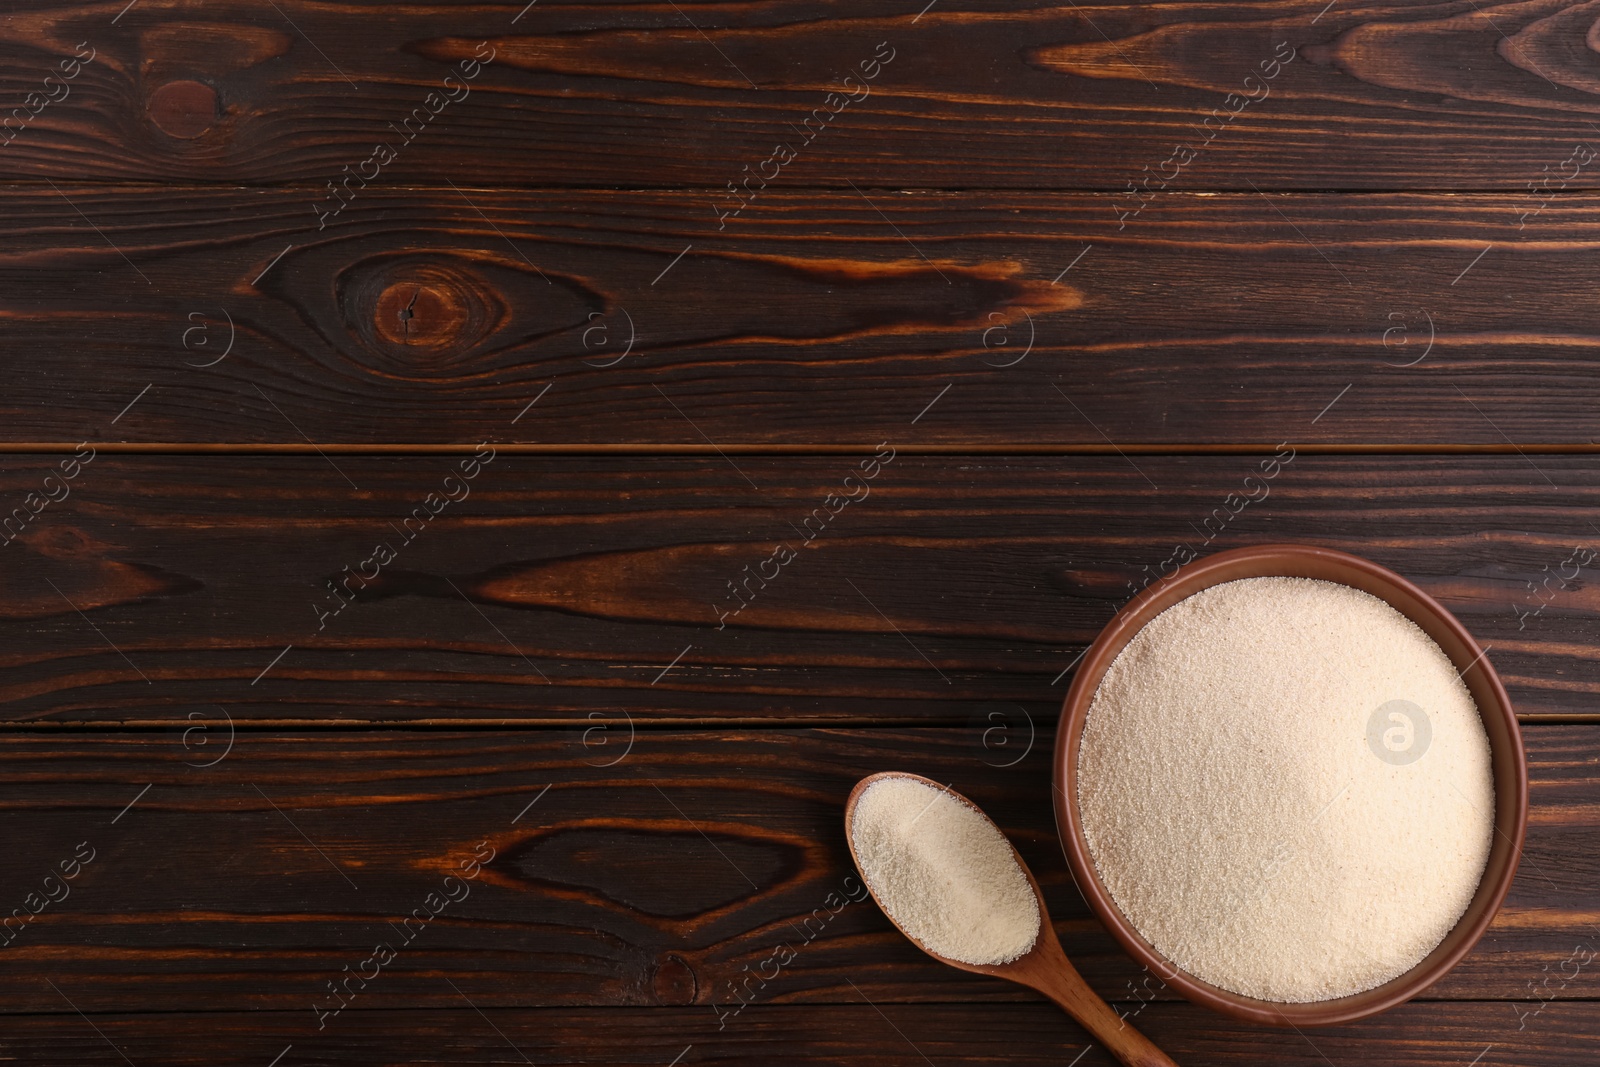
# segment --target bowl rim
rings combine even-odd
[[[1053,802],[1059,839],[1079,889],[1101,922],[1134,960],[1191,1001],[1246,1021],[1293,1027],[1333,1025],[1380,1013],[1417,996],[1439,980],[1474,947],[1495,916],[1513,880],[1524,843],[1528,807],[1526,759],[1519,728],[1506,690],[1482,648],[1447,608],[1406,578],[1363,557],[1314,545],[1275,543],[1232,549],[1193,560],[1143,589],[1119,610],[1084,653],[1062,705],[1053,754]],[[1078,743],[1092,698],[1111,663],[1138,631],[1165,608],[1212,585],[1248,577],[1326,577],[1330,571],[1353,575],[1365,583],[1343,582],[1379,597],[1424,629],[1444,650],[1470,689],[1490,739],[1494,777],[1496,834],[1482,879],[1468,908],[1439,946],[1410,970],[1373,989],[1342,998],[1308,1003],[1270,1002],[1233,993],[1184,972],[1150,945],[1123,915],[1097,876],[1075,804]],[[1397,605],[1390,593],[1398,594],[1411,602]],[[1474,657],[1463,667],[1466,652]]]

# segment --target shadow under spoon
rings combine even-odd
[[[865,777],[854,787],[846,803],[844,814],[845,831],[851,854],[867,888],[884,913],[917,946],[937,960],[964,971],[995,976],[1029,987],[1047,996],[1085,1028],[1122,1063],[1132,1067],[1177,1067],[1173,1061],[1130,1025],[1089,987],[1065,955],[1054,931],[1036,880],[1007,838],[1007,844],[1033,892],[1039,908],[1040,931],[1030,950],[1013,961],[1001,964],[972,964],[941,955],[902,928],[889,912],[855,849],[854,820],[858,799],[875,782],[893,777],[919,782],[966,805],[992,825],[979,807],[963,796],[930,779],[904,772],[885,772]]]

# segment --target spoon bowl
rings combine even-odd
[[[988,819],[977,805],[942,784],[912,773],[882,772],[863,778],[852,790],[846,802],[844,816],[846,839],[853,859],[865,885],[882,911],[914,944],[936,960],[965,971],[989,975],[1021,984],[1044,994],[1080,1023],[1122,1063],[1132,1067],[1176,1067],[1172,1060],[1130,1025],[1090,988],[1065,955],[1052,926],[1037,880],[1008,840],[1012,855],[1028,882],[1039,910],[1040,931],[1031,949],[1016,959],[1004,964],[971,964],[940,954],[903,929],[886,908],[855,850],[854,819],[857,802],[866,789],[879,780],[901,778],[919,782],[942,792]]]

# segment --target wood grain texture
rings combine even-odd
[[[1134,966],[1087,911],[1061,854],[1050,806],[1049,733],[1019,758],[985,745],[981,729],[641,731],[626,750],[575,730],[242,732],[224,757],[222,723],[214,716],[206,733],[4,734],[0,764],[0,827],[9,845],[0,867],[12,914],[84,841],[93,852],[63,899],[1,935],[0,1003],[7,1014],[62,1010],[53,982],[84,1012],[278,1009],[300,1013],[307,1034],[337,1029],[367,1009],[414,1007],[541,1007],[663,1006],[733,1031],[773,1004],[1034,1001],[1031,990],[938,964],[915,948],[864,897],[842,836],[843,799],[858,778],[886,768],[926,773],[974,799],[1006,830],[1040,882],[1065,950],[1099,994],[1123,1004],[1175,998]],[[1528,727],[1532,811],[1524,863],[1502,912],[1482,942],[1428,998],[1520,1000],[1528,1013],[1544,998],[1595,997],[1593,967],[1568,962],[1576,947],[1600,948],[1592,889],[1600,843],[1600,725]],[[395,957],[374,965],[379,944]],[[482,869],[459,878],[474,855]]]
[[[0,918],[0,1059],[27,1064],[799,1063],[1109,1063],[1070,1020],[1026,991],[931,963],[853,893],[839,810],[851,784],[872,770],[911,769],[952,783],[995,815],[1040,877],[1064,945],[1089,982],[1182,1064],[1576,1064],[1600,1041],[1595,880],[1600,873],[1600,601],[1593,592],[1600,468],[1536,450],[1599,444],[1593,263],[1600,244],[1600,14],[1560,0],[1037,4],[981,0],[719,3],[307,0],[18,0],[0,25],[0,450],[0,532]],[[1070,883],[1049,810],[1051,726],[1075,657],[1131,592],[1182,556],[1272,540],[1306,540],[1376,558],[1440,597],[1487,646],[1527,727],[1532,808],[1523,869],[1487,938],[1428,998],[1366,1022],[1310,1035],[1245,1028],[1176,1000],[1119,952]],[[1505,448],[1506,456],[1141,455],[1274,444]],[[914,447],[1105,449],[1095,457],[912,456]],[[512,456],[506,446],[708,450],[701,456]],[[345,456],[340,448],[478,445],[483,455]],[[741,446],[813,450],[884,441],[885,455],[744,455]],[[77,441],[235,454],[118,456]]]
[[[1483,196],[1169,196],[1123,224],[1109,196],[1042,194],[773,194],[721,229],[707,194],[367,190],[321,231],[311,196],[298,190],[186,190],[180,206],[169,189],[11,186],[0,234],[9,376],[0,434],[7,441],[423,443],[505,440],[544,444],[874,444],[892,434],[907,444],[1167,444],[1596,442],[1600,436],[1593,400],[1600,388],[1590,263],[1600,249],[1600,200],[1572,197],[1524,219],[1525,200]]]
[[[1297,2],[1056,5],[871,0],[845,11],[819,2],[628,4],[425,3],[398,12],[367,2],[208,3],[202,13],[180,0],[144,0],[122,16],[103,3],[16,3],[0,44],[7,96],[19,107],[80,41],[97,51],[61,101],[41,108],[0,153],[0,176],[322,185],[363,161],[482,42],[495,57],[460,101],[444,105],[385,171],[395,182],[720,187],[771,156],[775,142],[800,140],[784,183],[819,186],[1122,188],[1184,144],[1205,146],[1181,177],[1185,188],[1521,188],[1555,173],[1575,143],[1596,140],[1593,12],[1561,1],[1343,5]],[[865,87],[843,81],[886,42],[894,57]],[[1213,138],[1198,129],[1210,115],[1231,116],[1245,95],[1260,96]],[[807,141],[795,130],[819,107],[827,132]],[[1264,82],[1260,66],[1284,48],[1296,58]],[[860,97],[841,109],[830,92]],[[1593,188],[1593,167],[1573,180]]]
[[[435,1065],[524,1063],[666,1066],[678,1055],[681,1067],[709,1064],[775,1062],[870,1067],[995,1062],[1033,1067],[1108,1067],[1114,1063],[1098,1045],[1085,1049],[1085,1035],[1051,1005],[873,1005],[855,1004],[752,1008],[747,1022],[719,1033],[696,1014],[650,1009],[437,1010],[356,1012],[339,1029],[308,1037],[293,1014],[277,1012],[93,1016],[93,1028],[73,1014],[9,1017],[6,1048],[21,1061],[46,1067],[126,1067],[127,1061],[189,1067],[260,1067],[282,1054],[281,1067],[385,1067],[398,1063]],[[1412,1003],[1371,1021],[1303,1034],[1253,1029],[1188,1005],[1152,1004],[1138,1016],[1184,1067],[1317,1067],[1373,1060],[1397,1067],[1461,1067],[1493,1045],[1479,1063],[1539,1067],[1568,1066],[1600,1037],[1600,1009],[1590,1000],[1551,1005],[1527,1031],[1517,1031],[1513,1005],[1493,1002]]]
[[[1487,645],[1521,715],[1592,715],[1600,676],[1593,563],[1572,556],[1595,543],[1600,470],[1582,457],[1388,457],[1295,457],[1266,480],[1260,456],[1021,459],[898,456],[864,481],[858,457],[747,457],[708,466],[703,460],[500,457],[481,467],[458,503],[443,500],[461,457],[97,457],[0,550],[0,713],[11,723],[170,723],[220,704],[242,721],[583,722],[591,713],[664,721],[901,722],[967,724],[1005,707],[1053,719],[1075,658],[1133,592],[1179,559],[1249,543],[1299,540],[1363,554],[1398,571],[1444,602]],[[0,520],[58,484],[54,458],[6,457],[0,464]],[[395,557],[375,566],[380,543]]]

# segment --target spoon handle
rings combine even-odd
[[[1117,1013],[1091,989],[1057,944],[1049,966],[1035,969],[1026,983],[1051,999],[1090,1032],[1118,1060],[1129,1067],[1176,1067],[1175,1063]]]

